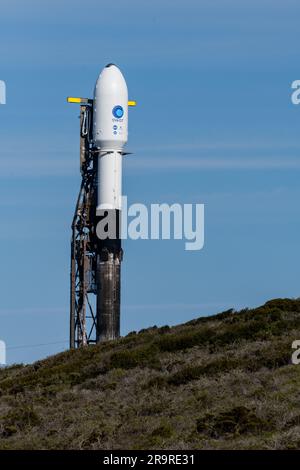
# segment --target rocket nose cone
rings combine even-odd
[[[97,89],[101,88],[108,93],[114,91],[126,89],[127,91],[127,87],[125,79],[120,69],[114,64],[110,63],[105,66],[100,73],[96,82],[95,88]]]
[[[94,92],[93,117],[93,139],[96,147],[106,150],[121,150],[127,141],[128,127],[128,91],[125,79],[120,69],[115,64],[108,64],[102,70],[97,80]]]
[[[120,71],[119,67],[112,63],[109,63],[103,68],[99,74],[98,79],[98,80],[105,77],[110,77],[110,79],[115,79],[118,77],[123,77],[121,70]]]

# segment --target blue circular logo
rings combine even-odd
[[[118,105],[116,106],[112,109],[112,113],[114,117],[120,119],[118,118],[122,118],[124,114],[124,110],[123,110],[122,106]]]

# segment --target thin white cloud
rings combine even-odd
[[[261,157],[234,158],[226,157],[221,158],[209,157],[192,157],[171,158],[163,155],[159,157],[150,158],[141,158],[130,161],[126,165],[132,170],[148,169],[151,170],[231,170],[300,170],[300,158],[280,157]]]
[[[168,303],[146,304],[148,303],[140,304],[125,304],[121,307],[125,310],[130,311],[135,311],[150,310],[154,311],[163,310],[198,310],[199,312],[203,309],[212,308],[218,309],[223,307],[228,308],[228,305],[232,306],[234,304],[228,302],[222,301],[217,302],[195,303]],[[8,316],[20,315],[24,316],[31,315],[69,315],[69,307],[44,308],[44,307],[39,308],[35,307],[26,307],[24,308],[4,308],[0,309],[0,316],[10,315]]]
[[[5,309],[5,308],[0,309],[0,316],[11,316],[20,315],[24,316],[31,315],[64,315],[68,312],[68,308],[43,308],[45,307],[38,308],[34,307],[34,308],[27,307],[25,308],[9,308]]]
[[[148,170],[159,171],[185,171],[226,170],[230,171],[241,170],[254,170],[258,171],[269,170],[293,170],[298,171],[300,167],[300,157],[291,156],[291,152],[296,153],[300,150],[300,144],[296,141],[284,141],[260,140],[252,136],[250,140],[222,141],[184,142],[146,146],[137,145],[133,148],[136,158],[126,158],[124,162],[124,170],[132,172]],[[18,145],[13,149],[4,141],[1,145],[0,172],[0,179],[15,177],[21,178],[52,177],[79,177],[78,146],[66,147],[62,137],[58,136],[56,147],[52,146],[44,148],[42,137],[40,146],[31,150],[31,141],[27,137],[22,142],[22,146]],[[273,149],[275,155],[270,154]],[[250,156],[245,154],[251,152]]]
[[[300,150],[300,141],[278,141],[274,139],[270,140],[261,140],[256,137],[258,136],[252,135],[249,139],[229,141],[216,141],[218,140],[211,141],[191,142],[163,143],[155,145],[137,145],[134,150],[136,152],[160,152],[163,150],[176,152],[180,151],[189,150],[199,151],[206,150],[218,151],[227,150],[256,150],[260,151],[265,150]]]
[[[39,158],[29,158],[23,154],[21,159],[19,155],[10,159],[6,158],[0,158],[0,178],[23,177],[21,178],[38,177],[43,177],[52,176],[56,177],[63,176],[74,176],[79,174],[78,166],[78,161],[71,157],[67,158],[63,154],[60,159],[56,157],[60,154],[56,154],[55,158],[47,156],[46,158],[41,154]]]
[[[278,30],[289,33],[298,31],[297,15],[290,14],[287,21],[281,13],[291,12],[299,6],[292,0],[277,3],[272,0],[249,1],[242,4],[237,0],[204,0],[200,2],[196,0],[171,0],[144,2],[133,0],[117,0],[117,4],[105,2],[102,6],[98,0],[86,0],[85,7],[89,14],[89,33],[84,35],[77,34],[78,28],[82,23],[82,2],[78,0],[46,0],[42,2],[38,0],[1,0],[0,13],[2,21],[11,22],[12,28],[6,32],[6,41],[0,41],[1,66],[36,67],[47,66],[78,65],[78,57],[82,66],[95,64],[95,48],[101,50],[102,56],[106,54],[111,57],[121,58],[125,62],[138,61],[140,67],[161,61],[165,63],[180,59],[181,63],[193,63],[205,65],[235,61],[263,60],[267,57],[282,61],[295,56],[295,49],[286,47],[286,43],[278,40]],[[68,31],[67,38],[60,35],[43,36],[39,28],[35,31],[35,25],[44,25],[49,28],[55,27],[57,31]],[[126,41],[112,40],[111,26],[120,28],[124,35],[127,29]],[[19,24],[21,32],[24,23],[28,22],[32,27],[29,34],[23,34],[21,42],[15,34],[15,29]],[[270,15],[257,15],[263,7]],[[239,41],[236,36],[237,24],[239,28]],[[161,33],[168,27],[168,35]],[[179,38],[174,48],[174,39]],[[230,15],[230,7],[234,13]],[[255,34],[252,33],[255,24]],[[206,27],[211,24],[211,28]]]
[[[137,311],[148,310],[152,311],[163,310],[192,310],[196,310],[200,312],[201,310],[209,308],[217,308],[215,309],[226,307],[227,309],[228,302],[223,302],[211,302],[195,304],[183,303],[174,303],[166,304],[168,303],[152,304],[126,304],[122,307],[124,310]]]
[[[260,171],[267,170],[300,170],[300,158],[282,156],[282,157],[236,157],[207,157],[202,156],[188,157],[176,157],[172,158],[168,156],[162,155],[160,157],[156,156],[152,158],[139,156],[139,158],[129,159],[124,164],[125,170],[132,172],[147,170],[158,171],[186,171],[225,170],[232,171],[239,170],[243,171],[252,170]],[[79,175],[78,163],[73,157],[67,158],[63,154],[60,159],[46,158],[26,158],[23,154],[23,158],[4,159],[0,159],[0,178],[9,178],[16,177],[25,178],[48,177],[75,177]]]

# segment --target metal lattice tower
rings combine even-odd
[[[94,152],[91,146],[91,136],[92,104],[80,105],[80,167],[82,180],[72,224],[71,256],[70,326],[70,347],[75,348],[91,344],[96,343],[97,333],[96,308],[96,294],[97,294],[95,273],[96,273],[97,256],[94,238],[94,219],[96,200],[95,187],[96,189],[96,170],[97,160],[94,156]]]

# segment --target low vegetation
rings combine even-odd
[[[175,327],[149,328],[138,333],[133,332],[117,341],[78,350],[68,351],[30,365],[17,365],[0,370],[0,449],[296,449],[300,448],[300,411],[299,407],[300,367],[291,363],[292,342],[300,337],[300,300],[286,299],[275,299],[258,308],[237,312],[230,310],[211,317],[199,318]]]

